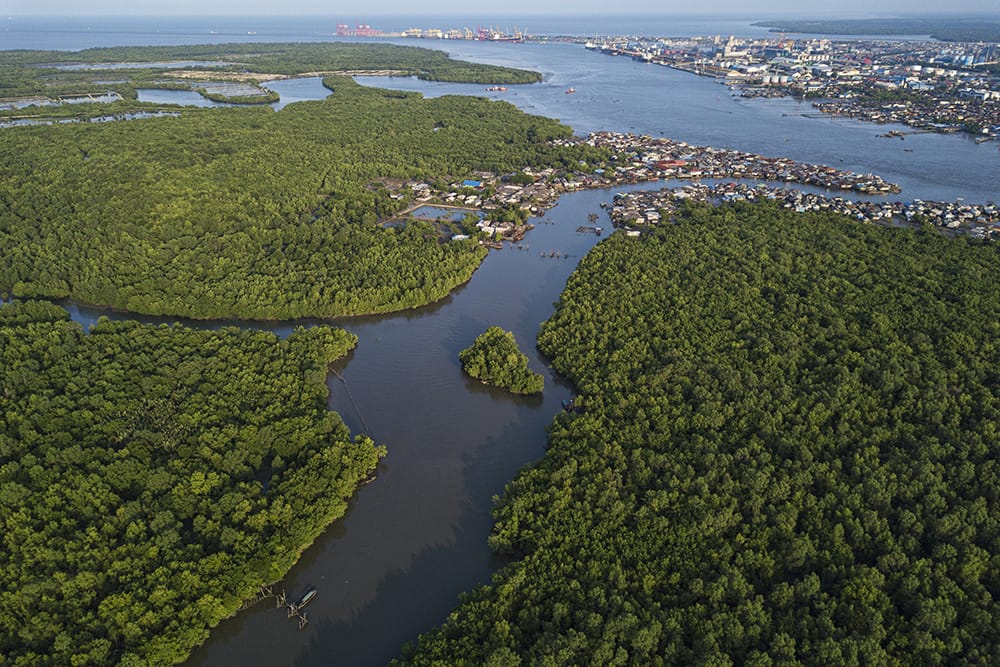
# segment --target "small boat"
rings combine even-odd
[[[317,590],[313,587],[310,587],[299,599],[297,603],[293,606],[297,609],[301,609],[310,603],[314,599],[317,594]]]
[[[567,94],[573,94],[576,92],[574,88],[570,87],[564,92]]]

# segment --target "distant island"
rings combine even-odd
[[[773,32],[788,32],[812,34],[868,35],[883,35],[892,36],[915,35],[919,36],[928,35],[937,40],[959,42],[1000,42],[1000,18],[889,18],[867,19],[829,19],[762,21],[752,25],[771,28]]]
[[[528,395],[542,392],[544,385],[544,377],[540,374],[532,372],[528,367],[528,359],[518,347],[513,334],[494,325],[477,337],[471,346],[461,352],[459,356],[464,370],[467,374],[488,384],[507,389],[513,393]]]

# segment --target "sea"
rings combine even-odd
[[[359,344],[329,378],[330,404],[354,432],[365,432],[389,450],[374,482],[360,489],[346,514],[313,545],[279,585],[292,597],[313,586],[319,593],[308,609],[309,624],[302,630],[266,602],[221,623],[187,663],[196,667],[382,665],[400,654],[404,644],[443,622],[462,594],[486,583],[503,563],[487,548],[493,498],[518,471],[545,454],[545,428],[574,389],[552,371],[532,343],[577,263],[601,238],[575,231],[593,214],[607,216],[602,206],[618,189],[566,194],[556,207],[529,221],[536,226],[521,243],[492,251],[470,281],[436,304],[403,313],[335,322],[358,335]],[[0,33],[0,49],[76,50],[111,46],[335,40],[336,25],[370,25],[374,29],[493,27],[551,36],[551,42],[521,44],[397,39],[393,42],[440,49],[465,60],[533,69],[543,73],[543,82],[488,92],[483,86],[426,82],[410,78],[358,78],[361,84],[417,91],[427,96],[458,94],[484,96],[563,121],[579,134],[607,130],[666,136],[693,144],[726,147],[877,174],[903,187],[899,199],[998,201],[1000,154],[995,143],[977,144],[967,135],[909,134],[903,140],[878,137],[899,125],[879,126],[849,119],[816,117],[810,104],[795,100],[747,100],[714,80],[621,57],[611,57],[554,39],[561,34],[594,37],[612,34],[659,36],[717,35],[760,36],[766,31],[751,24],[762,17],[622,16],[596,17],[534,16],[521,20],[468,16],[353,17],[9,17]],[[520,398],[481,385],[463,375],[456,356],[483,330],[495,324],[513,332],[536,370],[547,376],[543,397]],[[318,99],[328,93],[316,78],[275,83],[284,105]],[[173,319],[143,317],[80,304],[68,304],[73,318],[87,326],[101,316],[163,322]],[[192,326],[214,327],[229,324],[287,334],[295,323],[226,322],[186,322]],[[181,91],[151,92],[160,104]]]
[[[0,49],[76,50],[94,47],[249,42],[326,41],[334,38],[338,25],[367,26],[374,30],[397,33],[410,28],[470,29],[491,28],[512,33],[518,31],[539,36],[605,36],[609,35],[666,36],[712,35],[758,36],[767,34],[767,29],[751,25],[765,17],[755,16],[733,17],[685,16],[596,16],[534,15],[519,19],[508,16],[456,15],[367,16],[354,12],[339,16],[99,16],[8,16],[0,36]]]

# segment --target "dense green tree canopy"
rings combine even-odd
[[[210,331],[102,320],[87,334],[60,308],[41,302],[0,306],[0,661],[5,665],[173,664],[182,661],[221,619],[229,615],[262,584],[277,581],[330,522],[344,513],[348,497],[375,466],[381,451],[367,437],[352,438],[339,416],[326,410],[328,365],[353,347],[356,339],[345,331],[322,327],[298,329],[283,342],[272,334],[225,329]]]
[[[477,337],[471,346],[460,352],[459,357],[464,371],[471,376],[491,385],[505,388],[515,394],[530,394],[541,393],[544,387],[544,375],[532,372],[528,367],[528,359],[517,345],[513,333],[505,331],[499,327],[493,326]]]
[[[391,192],[386,182],[462,178],[474,170],[506,172],[530,166],[574,164],[588,149],[556,148],[547,140],[570,135],[570,129],[551,120],[524,114],[510,104],[478,98],[446,97],[428,100],[419,96],[364,88],[347,78],[327,80],[335,92],[324,102],[300,102],[282,110],[237,108],[188,111],[181,116],[110,123],[17,128],[0,132],[0,287],[22,297],[66,297],[145,313],[207,318],[236,317],[274,319],[384,312],[418,306],[439,299],[469,278],[486,252],[473,241],[443,242],[431,225],[415,222],[386,229],[379,221],[399,211],[414,195],[408,187]]]
[[[991,665],[1000,653],[1000,295],[995,284],[999,248],[945,237],[931,230],[915,232],[846,223],[829,214],[794,214],[770,204],[693,209],[639,240],[615,234],[584,258],[538,342],[580,390],[579,411],[556,418],[545,459],[511,483],[496,510],[495,549],[521,557],[463,603],[442,628],[422,638],[407,663],[446,665],[741,665]]]

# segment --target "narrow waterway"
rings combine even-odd
[[[321,77],[296,77],[285,79],[279,79],[263,83],[261,87],[277,92],[280,96],[279,101],[269,104],[274,110],[279,110],[292,103],[310,100],[322,100],[332,92],[323,86]],[[136,90],[138,101],[159,104],[165,104],[206,108],[215,107],[248,106],[210,100],[195,90],[184,90],[145,88]]]
[[[385,316],[354,318],[333,322],[357,334],[360,343],[328,379],[331,409],[339,412],[354,433],[366,433],[390,450],[373,483],[360,489],[345,517],[333,525],[307,552],[281,584],[291,597],[312,585],[320,592],[308,608],[309,625],[301,632],[283,611],[266,602],[222,623],[190,660],[189,665],[382,665],[399,654],[404,644],[443,621],[462,593],[488,581],[499,564],[488,548],[492,499],[519,470],[544,454],[546,428],[572,390],[547,367],[533,344],[540,323],[548,318],[575,265],[601,238],[577,231],[592,213],[603,214],[600,204],[611,199],[613,192],[643,189],[639,185],[611,190],[591,190],[564,195],[553,209],[529,221],[536,226],[522,242],[491,251],[471,280],[442,301],[423,308]],[[493,324],[514,332],[533,369],[546,375],[545,391],[541,397],[519,397],[481,384],[462,374],[457,354]],[[102,317],[157,323],[179,321],[175,318],[141,316],[71,303],[66,305],[73,319],[88,327]],[[286,337],[295,326],[321,323],[315,319],[288,323],[178,320],[190,326],[214,328],[228,326],[269,330]]]
[[[389,452],[375,482],[360,489],[347,516],[332,527],[307,553],[283,583],[290,596],[313,584],[320,592],[308,610],[310,623],[301,633],[282,611],[265,603],[222,624],[189,663],[193,665],[380,665],[398,655],[403,644],[443,621],[462,593],[488,580],[496,564],[487,546],[492,499],[522,466],[543,455],[546,427],[571,392],[544,364],[533,345],[539,324],[548,317],[577,261],[600,239],[575,230],[612,195],[607,191],[587,191],[564,196],[521,244],[492,251],[470,282],[440,303],[411,312],[382,317],[353,319],[340,323],[360,337],[356,351],[337,368],[351,395],[337,376],[330,377],[331,405],[356,433],[368,427],[374,440],[388,445]],[[546,373],[546,388],[542,397],[520,398],[471,380],[462,373],[457,356],[480,333],[493,324],[514,332],[533,369]]]

